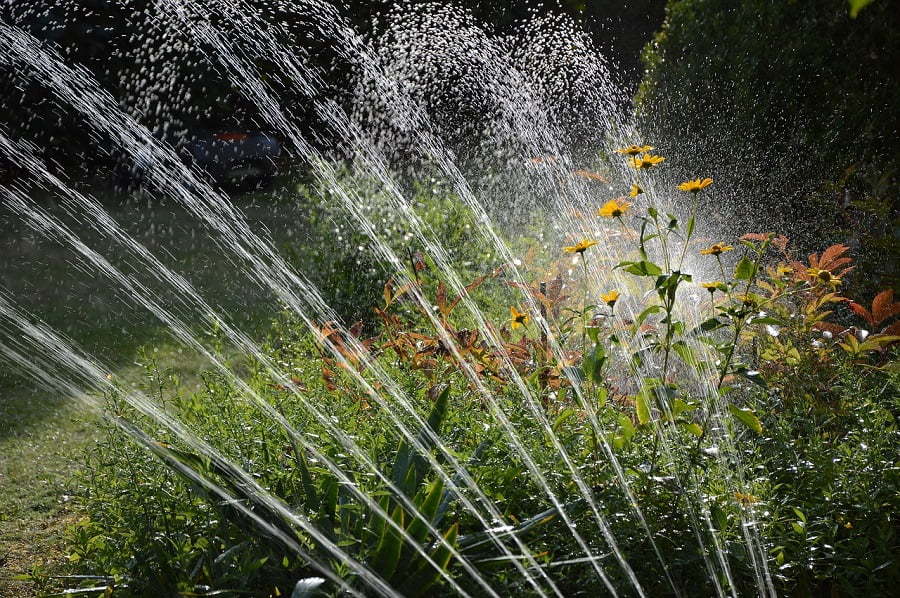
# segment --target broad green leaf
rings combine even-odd
[[[739,408],[733,404],[729,404],[729,410],[741,423],[758,434],[762,434],[762,423],[750,409],[745,409]]]
[[[698,407],[696,403],[689,403],[679,398],[675,398],[672,403],[672,411],[674,416],[678,416],[683,413],[694,410]]]
[[[576,410],[569,408],[565,408],[557,417],[554,422],[551,429],[554,433],[558,432],[560,428],[567,420],[576,415]]]
[[[688,432],[699,438],[703,435],[703,430],[701,426],[696,423],[684,423],[679,425]]]
[[[649,400],[646,392],[640,392],[635,396],[636,406],[636,412],[639,424],[644,426],[650,422],[650,409]]]
[[[445,544],[439,545],[433,552],[431,556],[438,568],[434,568],[426,561],[420,559],[420,564],[400,588],[401,594],[412,598],[430,595],[429,591],[434,584],[440,579],[442,571],[446,570],[452,557],[452,553],[448,546],[455,546],[458,533],[458,524],[454,524],[444,535]]]
[[[582,364],[582,368],[586,377],[594,382],[601,383],[603,379],[602,369],[607,359],[606,352],[602,344],[596,344],[591,351],[586,354]]]
[[[710,514],[712,522],[715,528],[720,531],[726,528],[728,523],[728,517],[724,510],[717,504],[713,504],[710,509]]]
[[[322,503],[321,518],[329,522],[334,525],[336,518],[338,491],[338,486],[337,481],[333,478],[329,478],[325,483],[324,492],[324,496]]]
[[[416,505],[420,513],[424,519],[430,522],[436,513],[438,507],[443,496],[443,481],[439,476],[427,489],[423,489],[417,497]],[[410,536],[420,543],[424,542],[427,536],[428,530],[426,523],[419,517],[412,519],[407,530]]]
[[[698,360],[692,348],[683,341],[677,341],[672,344],[672,348],[681,359],[688,365],[695,366]]]
[[[396,529],[389,524],[385,524],[371,564],[373,570],[385,579],[389,579],[395,572],[399,563],[403,544],[402,539]],[[401,506],[397,505],[392,514],[392,519],[400,528],[404,527],[405,514]]]
[[[746,256],[743,256],[735,267],[734,275],[737,280],[749,280],[754,276],[757,270],[756,264]]]
[[[635,433],[635,428],[630,418],[626,415],[623,414],[619,416],[618,420],[621,431],[621,435],[625,440],[630,441],[633,437]]]
[[[418,454],[405,442],[401,442],[392,470],[392,479],[395,485],[403,489],[408,494],[412,495],[420,481],[424,477],[427,467],[424,457]],[[439,434],[440,428],[447,412],[450,390],[450,385],[447,385],[437,397],[428,418],[427,423],[435,435]],[[428,451],[433,446],[433,442],[427,433],[423,430],[418,436],[419,441]],[[409,475],[411,466],[416,471],[414,476]]]
[[[635,320],[635,327],[638,328],[641,326],[648,316],[654,313],[660,312],[664,310],[663,306],[659,305],[651,305],[643,310],[637,317]]]
[[[622,262],[615,267],[618,268],[622,268],[629,273],[640,276],[657,276],[662,273],[662,269],[654,263],[646,260],[642,260],[637,262]]]

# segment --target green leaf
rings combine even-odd
[[[711,520],[715,528],[720,531],[726,528],[728,524],[728,517],[724,510],[717,504],[713,504],[710,509]]]
[[[741,423],[758,434],[762,434],[762,423],[750,409],[745,409],[739,408],[733,404],[729,404],[729,410]]]
[[[679,340],[672,344],[672,348],[679,357],[688,365],[695,366],[698,361],[692,348],[683,341]]]
[[[642,260],[637,262],[621,262],[614,268],[620,268],[629,273],[639,276],[658,276],[662,273],[662,269],[654,263],[646,260]]]
[[[551,428],[554,433],[558,433],[559,430],[564,423],[569,419],[576,415],[576,410],[569,408],[567,408],[562,410],[555,420]]]
[[[686,431],[690,433],[699,438],[703,435],[703,429],[699,424],[695,423],[683,423],[679,425]]]
[[[427,591],[441,578],[441,572],[447,569],[453,553],[448,546],[455,546],[458,533],[458,524],[454,524],[444,535],[445,544],[440,544],[433,552],[431,556],[438,568],[434,568],[428,562],[423,560],[419,566],[407,579],[400,589],[401,595],[416,598],[427,595],[432,595]]]
[[[643,323],[649,315],[659,312],[664,311],[663,306],[659,305],[651,305],[642,311],[637,317],[634,324],[635,328],[639,328]]]
[[[608,395],[606,388],[601,386],[597,390],[597,396],[598,406],[601,407],[605,406],[607,401]]]
[[[734,275],[737,280],[750,280],[756,273],[757,269],[757,265],[751,260],[747,256],[743,256],[735,267]]]
[[[602,369],[608,357],[602,344],[596,344],[591,351],[586,354],[582,364],[582,368],[586,377],[594,382],[601,383],[603,379]]]
[[[415,452],[406,442],[401,442],[392,470],[392,481],[409,495],[414,494],[416,488],[425,474],[427,469],[426,460]],[[435,435],[439,434],[441,425],[447,413],[450,390],[450,385],[446,385],[436,400],[427,420],[427,424]],[[432,449],[433,443],[427,433],[423,430],[418,436],[418,442],[428,450]],[[410,477],[409,473],[410,467],[415,468],[415,475]]]
[[[402,549],[402,539],[397,530],[389,524],[385,524],[371,564],[373,570],[385,579],[391,578],[398,566]],[[405,514],[401,506],[397,505],[394,509],[391,518],[400,528],[404,527]]]
[[[688,403],[682,399],[677,398],[673,400],[671,408],[674,416],[676,417],[683,413],[694,410],[698,407],[696,403]]]
[[[630,441],[633,437],[635,433],[635,428],[630,418],[626,415],[623,414],[619,416],[618,420],[622,436],[626,441]]]
[[[636,404],[636,412],[638,421],[640,425],[647,425],[650,421],[650,408],[648,395],[644,392],[640,392],[635,398]]]
[[[443,495],[443,482],[441,478],[437,478],[426,490],[417,495],[416,506],[423,518],[430,522],[434,517]],[[417,517],[412,520],[407,530],[410,536],[420,543],[424,542],[427,536],[428,530],[426,523],[421,519]]]
[[[855,19],[861,10],[873,2],[875,0],[848,0],[849,8],[849,17]]]
[[[330,523],[333,528],[336,518],[337,503],[338,495],[338,486],[337,481],[333,478],[328,478],[324,485],[324,497],[321,504],[321,519]]]

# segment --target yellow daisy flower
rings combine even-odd
[[[702,179],[698,178],[698,179],[686,181],[678,185],[678,189],[687,192],[696,193],[713,183],[713,179],[709,178],[704,178]]]
[[[836,287],[841,284],[841,279],[829,271],[817,268],[810,268],[805,272],[813,278],[813,283],[827,286]]]
[[[726,252],[733,250],[733,246],[722,244],[724,243],[716,243],[705,249],[700,250],[700,255],[711,255],[718,256]]]
[[[704,288],[711,293],[709,294],[714,294],[716,290],[723,290],[724,284],[720,282],[716,281],[717,282],[703,282],[699,284]]]
[[[626,155],[631,156],[651,151],[654,147],[647,145],[640,146],[636,145],[631,145],[624,148],[614,150],[618,153]]]
[[[515,306],[510,306],[510,310],[511,318],[510,322],[513,329],[523,326],[529,322],[529,316],[524,312],[520,312]]]
[[[598,215],[605,218],[619,218],[627,212],[631,205],[629,202],[619,200],[622,198],[618,198],[607,201],[602,207],[598,209]]]
[[[601,295],[601,299],[610,307],[612,308],[620,297],[620,293],[616,290],[613,290]]]
[[[646,153],[642,156],[636,156],[630,157],[627,161],[628,165],[636,169],[643,169],[650,168],[664,161],[664,157]]]
[[[636,184],[632,184],[629,191],[628,195],[633,198],[638,196],[636,195],[638,195],[643,193],[643,189],[638,185]]]
[[[585,239],[573,246],[568,246],[564,247],[564,251],[568,253],[575,253],[582,254],[589,248],[597,244],[597,241],[589,240]]]
[[[756,503],[760,500],[755,496],[748,493],[734,492],[734,497],[737,502],[743,506],[748,506]]]

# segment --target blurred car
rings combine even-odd
[[[176,145],[178,156],[188,165],[194,165],[207,174],[213,183],[227,190],[245,191],[269,187],[278,171],[278,163],[282,156],[281,143],[274,137],[262,132],[227,131],[214,133],[208,132],[197,133]],[[119,185],[128,188],[140,187],[146,174],[146,166],[140,159],[134,163],[118,170],[116,178]]]

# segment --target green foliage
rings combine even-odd
[[[737,594],[751,593],[757,587],[759,558],[766,559],[779,593],[817,595],[862,586],[875,596],[899,581],[891,556],[899,546],[890,522],[897,503],[897,330],[900,305],[887,290],[864,304],[846,300],[849,247],[835,244],[801,262],[792,257],[786,237],[754,233],[698,251],[692,224],[651,207],[660,198],[651,191],[647,211],[618,221],[626,234],[608,240],[606,249],[621,258],[604,262],[592,244],[573,257],[522,259],[515,281],[503,265],[474,276],[460,292],[427,254],[405,245],[410,260],[384,282],[374,317],[349,329],[329,321],[313,332],[287,313],[274,322],[263,352],[292,377],[289,384],[252,359],[241,377],[299,433],[293,433],[247,402],[228,376],[207,374],[201,392],[185,394],[175,379],[148,365],[148,394],[224,456],[209,455],[110,396],[108,437],[91,460],[83,504],[91,516],[71,530],[71,557],[81,572],[110,579],[124,594],[232,591],[263,595],[308,589],[322,572],[290,548],[295,544],[355,589],[367,586],[354,565],[356,561],[406,596],[449,593],[448,577],[472,595],[483,589],[471,568],[502,596],[520,593],[523,579],[498,543],[518,551],[522,541],[540,567],[565,562],[566,574],[556,579],[562,594],[605,591],[573,530],[596,530],[601,516],[647,595],[670,595],[673,585],[706,595],[715,592],[697,535],[720,546]],[[723,277],[702,287],[684,270],[689,250]],[[623,291],[591,289],[592,274],[601,268],[622,273]],[[256,484],[280,498],[308,527],[260,498]],[[488,519],[471,508],[475,484],[496,511]],[[586,550],[595,555],[610,550],[603,533],[585,533]],[[629,585],[630,572],[611,566],[605,571],[614,587]],[[617,317],[625,302],[637,318]],[[339,592],[330,580],[315,591]],[[414,414],[400,408],[398,394],[407,400]],[[662,559],[673,581],[659,574]],[[759,533],[758,550],[746,539]]]
[[[789,230],[803,249],[817,246],[825,239],[861,245],[867,252],[859,283],[867,292],[900,281],[897,232],[900,213],[896,181],[900,170],[898,137],[900,97],[895,65],[900,63],[900,45],[896,34],[899,24],[896,2],[850,2],[852,19],[843,0],[818,0],[730,2],[726,0],[672,0],[667,4],[665,24],[642,54],[646,72],[636,99],[644,130],[653,134],[652,143],[673,158],[681,156],[685,169],[679,173],[687,178],[701,168],[717,181],[732,181],[738,201],[730,202],[726,211],[712,205],[708,211],[728,216],[715,224],[722,230]]]

